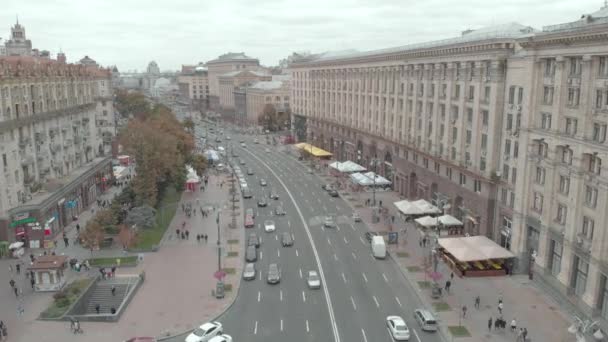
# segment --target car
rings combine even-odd
[[[259,238],[256,233],[251,233],[248,238],[248,246],[254,246],[257,248],[259,248],[260,244],[260,242]]]
[[[227,141],[228,140],[231,140],[231,137],[230,136],[226,136]]]
[[[247,262],[253,262],[257,261],[257,251],[255,246],[248,246],[246,250],[245,258]]]
[[[231,336],[230,335],[222,334],[223,335],[213,337],[209,342],[232,342],[233,340]]]
[[[356,222],[361,222],[362,220],[360,215],[356,212],[354,212],[352,216],[353,221]]]
[[[332,189],[334,189],[333,185],[329,184],[323,184],[322,187],[322,189],[328,191]]]
[[[254,280],[256,276],[257,270],[256,272],[255,264],[253,263],[247,263],[244,268],[243,275],[243,279],[246,280]]]
[[[258,139],[254,139],[254,144],[259,144],[259,143]]]
[[[403,319],[399,316],[388,316],[386,319],[387,326],[394,340],[401,341],[406,341],[410,339],[410,331],[407,325]]]
[[[246,144],[245,143],[241,143],[240,145],[242,148],[246,148]]]
[[[254,175],[254,171],[252,169],[248,169],[247,171],[247,175]]]
[[[262,179],[260,179],[260,185],[263,186],[267,186],[267,184],[266,180]]]
[[[319,289],[321,286],[321,281],[317,271],[313,270],[309,270],[307,277],[307,284],[310,289]]]
[[[378,235],[378,233],[374,232],[366,232],[365,235],[366,240],[371,243],[371,242],[373,238],[373,237]]]
[[[186,337],[185,342],[205,342],[210,341],[213,337],[221,335],[223,331],[223,327],[220,322],[214,321],[216,322],[211,322],[205,323],[200,326],[193,331]]]
[[[247,163],[243,160],[240,160],[240,165],[244,165]]]
[[[215,140],[216,143],[221,143],[221,140],[218,136]]]
[[[247,199],[252,198],[253,195],[251,190],[247,188],[243,189],[243,198]]]
[[[265,150],[266,153],[270,153],[270,151],[267,147]]]
[[[280,205],[275,208],[275,215],[278,216],[282,216],[286,215],[286,213],[282,206]]]
[[[258,207],[266,207],[267,205],[267,203],[264,198],[260,198],[257,203]]]
[[[294,241],[291,234],[288,232],[283,232],[281,235],[282,242],[282,246],[285,247],[289,246],[293,246],[294,242]]]
[[[269,196],[270,198],[274,200],[278,200],[279,199],[279,195],[275,192],[271,192]]]
[[[240,144],[244,144],[244,140],[240,140],[239,142]]]
[[[277,263],[273,263],[269,265],[267,277],[267,282],[270,284],[276,284],[280,282],[281,275],[280,268],[279,270]]]
[[[328,189],[328,194],[332,197],[338,197],[339,195],[338,191],[334,189],[330,189],[329,191]]]
[[[325,227],[332,228],[336,226],[335,223],[333,216],[328,215],[328,216],[325,217],[323,225]]]
[[[276,228],[274,221],[270,220],[266,220],[265,222],[264,220],[264,228],[265,232],[273,232],[277,229]]]
[[[245,228],[253,228],[255,224],[254,221],[253,217],[250,215],[246,215],[245,218],[245,223],[244,221]]]

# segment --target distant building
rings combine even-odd
[[[150,61],[147,67],[147,73],[150,75],[160,75],[160,70],[158,64],[154,61]]]
[[[204,110],[208,108],[209,88],[208,68],[201,64],[200,64],[198,65],[183,65],[180,73],[177,78],[179,96],[179,100],[183,103],[191,104],[200,110]]]
[[[88,56],[83,57],[85,58],[80,59],[79,64],[87,66],[98,66],[97,62]]]
[[[273,78],[271,75],[262,73],[257,71],[241,70],[224,74],[218,77],[220,83],[219,100],[219,105],[222,112],[228,114],[232,114],[235,112],[234,91],[236,87],[239,87],[253,81],[269,81]]]
[[[207,62],[206,64],[208,68],[210,106],[214,109],[219,109],[220,105],[220,90],[219,77],[227,73],[235,71],[250,70],[257,71],[260,67],[259,60],[248,56],[242,52],[240,53],[226,53],[213,60]]]
[[[32,44],[31,40],[26,39],[25,28],[19,24],[18,20],[17,22],[11,29],[11,38],[5,42],[5,55],[10,56],[32,56]]]
[[[277,112],[284,112],[289,111],[290,106],[289,102],[290,96],[290,82],[289,78],[282,78],[274,79],[271,81],[261,81],[253,83],[251,86],[247,87],[246,94],[246,119],[249,124],[258,124],[264,109],[267,104],[272,104]]]

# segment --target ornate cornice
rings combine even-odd
[[[531,49],[548,46],[563,45],[568,45],[583,44],[591,42],[608,42],[608,24],[598,26],[594,26],[587,28],[568,31],[561,31],[540,33],[530,37],[516,40],[521,47]]]

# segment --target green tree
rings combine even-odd
[[[208,166],[208,163],[207,158],[200,154],[192,154],[187,163],[196,171],[197,175],[202,176],[206,170]]]
[[[195,128],[195,124],[191,118],[186,118],[183,122],[182,124],[188,133],[194,134]]]

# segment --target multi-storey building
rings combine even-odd
[[[184,65],[181,72],[177,78],[180,97],[183,102],[198,107],[202,110],[206,109],[208,106],[209,92],[209,85],[208,70],[204,65],[192,66],[188,66]]]
[[[248,123],[257,125],[266,105],[270,104],[274,106],[277,112],[284,112],[289,110],[290,84],[289,80],[274,80],[272,81],[262,81],[254,83],[246,88],[246,119]]]
[[[226,53],[213,60],[207,62],[209,82],[209,90],[210,106],[214,109],[219,109],[220,103],[220,88],[219,77],[229,72],[245,70],[258,70],[260,67],[259,60],[248,56],[243,53]]]
[[[32,44],[31,40],[27,39],[25,32],[25,28],[17,22],[11,29],[11,38],[5,42],[5,48],[4,53],[9,56],[28,56],[32,55]]]
[[[258,71],[246,70],[240,70],[227,73],[219,76],[219,101],[220,109],[225,113],[229,113],[231,114],[235,112],[235,107],[234,92],[235,88],[240,87],[246,84],[257,81],[268,81],[272,80],[272,75]]]
[[[58,232],[103,192],[113,178],[110,151],[111,138],[115,134],[110,71],[94,66],[67,64],[46,58],[27,56],[9,56],[0,58],[0,240],[12,241],[21,240],[31,247],[42,246],[52,240]]]
[[[427,198],[464,222],[466,234],[485,234],[516,254],[515,271],[532,273],[587,314],[600,317],[604,324],[608,314],[608,177],[604,171],[608,150],[606,135],[608,114],[608,6],[575,22],[546,27],[541,31],[515,24],[465,32],[457,38],[402,47],[333,57],[311,56],[291,64],[292,82],[292,107],[300,129],[313,144],[332,151],[338,159],[354,160],[392,180],[395,191],[407,198]]]

